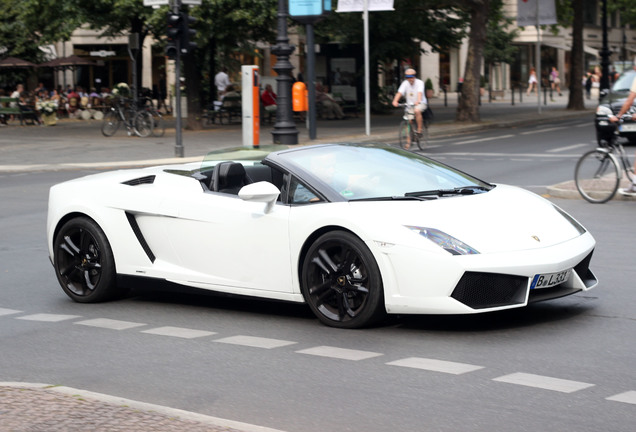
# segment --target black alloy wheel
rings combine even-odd
[[[323,235],[316,240],[309,249],[302,267],[302,289],[305,299],[314,313],[320,321],[329,326],[341,328],[360,328],[375,323],[385,315],[382,279],[377,264],[370,250],[359,238],[350,233],[342,231],[332,231]]]
[[[54,243],[54,266],[58,280],[67,295],[76,302],[87,303],[98,302],[108,300],[119,295],[120,291],[115,284],[116,278],[115,266],[111,247],[104,233],[93,220],[86,217],[77,217],[65,223],[56,236]]]

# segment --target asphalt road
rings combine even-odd
[[[488,315],[439,317],[431,316],[397,317],[377,328],[354,331],[338,330],[321,326],[305,306],[238,298],[140,291],[121,301],[91,305],[74,304],[61,292],[48,261],[44,233],[47,191],[49,185],[87,173],[81,171],[0,174],[0,270],[0,379],[65,385],[289,431],[354,431],[419,430],[454,431],[528,430],[632,431],[636,409],[635,346],[632,342],[636,329],[633,255],[636,247],[629,241],[634,202],[619,201],[594,206],[581,200],[553,200],[581,221],[595,235],[598,244],[591,266],[602,283],[593,291],[513,311]],[[488,180],[519,185],[543,194],[546,185],[571,178],[576,157],[592,144],[592,127],[582,120],[567,124],[485,131],[431,142],[430,155]]]

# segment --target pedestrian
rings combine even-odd
[[[560,82],[559,73],[556,67],[552,67],[552,70],[550,74],[550,78],[552,90],[555,91],[561,96]]]
[[[592,78],[592,74],[589,72],[587,72],[584,78],[585,88],[586,94],[586,98],[589,99],[591,98]]]
[[[538,84],[536,72],[535,68],[534,67],[530,69],[530,73],[528,81],[528,85],[527,94],[528,95],[532,92],[537,92],[538,90],[537,84]]]
[[[619,119],[631,109],[636,99],[636,77],[632,82],[630,91],[627,98],[616,116],[612,115],[609,116],[609,120],[614,123],[619,121]],[[636,159],[635,157],[633,172],[626,172],[630,182],[629,188],[623,188],[619,189],[619,193],[626,196],[636,196],[636,177],[633,175],[636,171]],[[636,56],[633,61],[633,69],[636,70]],[[632,115],[631,120],[634,120],[634,115]]]

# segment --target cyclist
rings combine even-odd
[[[609,120],[612,122],[616,122],[631,108],[633,104],[636,99],[636,79],[634,79],[631,86],[629,94],[627,98],[621,108],[619,112],[616,116],[612,115],[609,116]],[[627,173],[628,178],[632,182],[628,188],[623,188],[619,189],[619,193],[623,195],[630,196],[636,196],[636,179],[631,173]],[[633,67],[636,71],[636,56],[633,62]],[[636,171],[636,159],[635,157],[634,166],[635,173]],[[632,115],[632,121],[634,118]]]
[[[405,70],[405,79],[401,84],[393,100],[392,104],[394,107],[398,107],[400,98],[404,96],[408,105],[413,105],[417,126],[417,133],[422,134],[423,119],[422,114],[427,109],[427,100],[424,93],[424,82],[421,80],[416,78],[416,72],[412,67]],[[408,148],[410,143],[405,147]]]

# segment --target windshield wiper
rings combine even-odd
[[[352,199],[348,201],[389,201],[393,200],[397,201],[404,200],[412,200],[423,201],[435,199],[436,198],[428,196],[424,196],[410,195],[407,194],[403,196],[396,196],[374,197],[356,199]]]
[[[450,189],[444,189],[421,191],[409,192],[405,194],[405,197],[416,196],[414,197],[436,196],[463,195],[470,195],[481,192],[490,190],[489,188],[482,186],[466,186]]]

